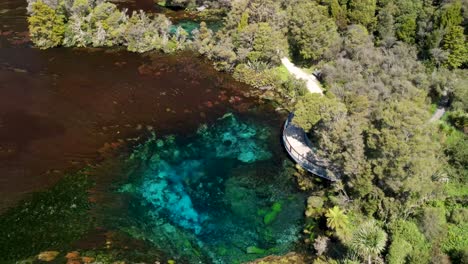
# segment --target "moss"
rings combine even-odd
[[[90,186],[90,182],[86,176],[82,173],[74,175],[67,175],[54,186],[46,191],[37,193],[28,199],[23,201],[17,206],[10,209],[0,216],[0,261],[16,260],[28,257],[36,254],[41,251],[53,248],[57,250],[65,249],[74,241],[78,239],[90,228],[91,224],[90,218],[88,214],[89,204],[87,191]]]

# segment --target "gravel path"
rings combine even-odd
[[[433,122],[439,120],[444,114],[446,110],[446,108],[438,108],[432,116],[429,121],[429,122]]]
[[[281,60],[282,63],[292,75],[299,79],[305,80],[306,82],[307,89],[312,93],[318,93],[323,94],[323,92],[320,86],[320,84],[316,77],[314,75],[306,73],[301,69],[295,66],[288,58],[284,57]]]

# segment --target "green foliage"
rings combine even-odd
[[[104,2],[97,5],[93,10],[90,17],[90,24],[92,25],[93,37],[92,45],[96,47],[103,46],[110,46],[119,45],[123,43],[123,36],[126,26],[127,17],[125,13],[118,10],[116,5],[110,3]]]
[[[282,208],[282,204],[279,202],[275,202],[272,206],[270,211],[265,215],[263,220],[265,225],[268,225],[274,221],[279,213],[281,212]]]
[[[396,35],[398,38],[400,40],[407,43],[415,43],[417,30],[417,19],[419,11],[422,7],[422,1],[416,0],[417,1],[399,0],[396,3],[398,10],[396,14],[396,19],[395,23],[396,31]]]
[[[75,0],[72,5],[71,10],[72,14],[77,16],[80,17],[84,17],[86,16],[90,13],[92,9],[90,4],[88,0]]]
[[[259,23],[255,31],[255,34],[253,42],[252,49],[247,55],[247,57],[251,62],[256,61],[262,61],[271,62],[277,64],[280,62],[280,55],[286,53],[287,49],[287,45],[285,42],[285,38],[280,32],[275,30],[267,23]],[[283,42],[285,44],[280,44]]]
[[[335,21],[339,29],[345,29],[348,23],[347,14],[347,10],[345,5],[341,5],[338,0],[331,0],[330,7],[330,13],[333,18]]]
[[[375,129],[371,130],[368,145],[372,152],[374,172],[381,182],[381,187],[388,192],[392,192],[394,197],[399,197],[410,194],[417,195],[423,197],[431,193],[433,186],[432,177],[436,171],[440,169],[441,165],[437,155],[440,150],[440,146],[433,142],[433,138],[428,134],[426,129],[428,117],[427,112],[420,108],[415,108],[414,103],[407,101],[390,103],[383,107],[382,111],[378,111],[379,117],[377,121]],[[404,198],[400,201],[411,202],[408,198]],[[410,136],[404,131],[412,131]],[[408,171],[411,171],[411,177],[408,177]]]
[[[467,223],[468,221],[468,208],[464,208],[455,208],[452,212],[450,219],[451,222],[457,224],[457,225],[460,224]]]
[[[379,12],[377,17],[378,21],[376,28],[378,40],[387,43],[385,42],[393,43],[395,36],[395,15],[397,8],[393,1],[389,1],[384,7],[380,8]]]
[[[454,0],[456,1],[452,1],[444,2],[442,6],[439,14],[438,21],[437,21],[440,26],[444,28],[449,28],[453,26],[456,26],[461,24],[463,20],[462,13],[462,4],[460,0]]]
[[[443,242],[441,246],[443,251],[449,254],[454,262],[457,260],[462,261],[464,253],[466,257],[466,251],[468,248],[468,223],[465,222],[457,225],[451,224],[448,225],[448,233],[447,237]]]
[[[30,36],[35,45],[41,49],[45,49],[54,47],[59,46],[62,42],[63,36],[65,31],[64,20],[64,16],[58,13],[53,9],[41,1],[37,1],[32,6],[32,11],[31,15],[28,19]]]
[[[387,240],[387,235],[384,230],[377,226],[376,222],[371,220],[361,224],[353,234],[352,239],[350,243],[350,247],[359,255],[364,259],[367,259],[370,264],[372,258],[379,256],[383,251],[385,247]]]
[[[69,175],[60,180],[55,186],[46,191],[34,194],[32,197],[23,201],[17,206],[10,209],[0,216],[0,261],[12,261],[30,256],[47,249],[66,249],[72,241],[79,239],[90,227],[90,217],[88,213],[89,206],[87,189],[90,187],[90,182],[85,175],[79,174],[75,175]]]
[[[328,210],[325,215],[327,219],[327,227],[328,227],[337,231],[342,230],[344,230],[348,228],[349,221],[347,215],[345,215],[344,211],[339,208],[338,206],[334,206],[333,208],[328,209]]]
[[[413,222],[401,220],[398,220],[390,225],[391,242],[387,256],[387,260],[389,264],[418,263],[428,263],[430,256],[430,245],[427,241],[424,236],[419,230],[416,224]]]
[[[256,88],[267,89],[271,89],[280,85],[281,81],[278,76],[274,74],[273,70],[269,69],[262,70],[258,70],[254,69],[253,62],[248,64],[239,64],[235,69],[233,75],[236,80],[242,81]]]
[[[322,198],[318,196],[310,196],[307,200],[307,208],[305,214],[308,217],[316,218],[320,217],[323,213],[323,206],[324,202]]]
[[[447,226],[445,214],[446,214],[444,208],[440,207],[428,207],[423,209],[423,216],[421,220],[421,228],[423,232],[428,240],[434,242],[432,243],[436,243],[440,240],[442,240],[445,238],[447,231]]]
[[[248,248],[247,246],[246,252],[249,254],[264,254],[268,251],[267,250],[262,249],[255,246],[249,246]]]
[[[237,32],[239,33],[241,32],[248,26],[249,14],[248,10],[243,12],[239,23],[237,28]]]
[[[348,17],[352,23],[361,24],[369,29],[373,29],[375,25],[376,21],[375,12],[376,14],[376,8],[377,0],[350,0],[348,6],[349,4],[349,8]]]
[[[315,60],[319,59],[336,44],[339,39],[337,31],[337,27],[333,20],[328,17],[326,7],[318,5],[313,1],[300,0],[295,4],[289,7],[288,11],[290,19],[289,29],[293,46],[294,46],[302,58]]]
[[[449,52],[448,58],[446,64],[446,66],[453,68],[457,68],[464,64],[464,63],[468,62],[468,45],[466,41],[466,38],[464,34],[464,28],[460,26],[452,26],[448,28],[443,40],[443,48]]]
[[[213,32],[209,29],[208,28],[206,23],[205,22],[201,22],[200,24],[200,28],[193,33],[194,37],[194,41],[193,43],[194,49],[200,53],[202,55],[206,55],[209,53],[213,46]]]
[[[326,97],[324,97],[319,94],[314,94],[308,93],[303,97],[299,100],[295,106],[295,117],[293,120],[294,123],[300,126],[306,130],[309,130],[317,124],[320,120],[327,121],[337,120],[340,116],[345,115],[346,111],[345,106],[334,99]]]
[[[161,15],[158,16],[154,19],[149,18],[144,12],[134,12],[128,21],[124,35],[125,43],[129,51],[136,52],[144,52],[156,49],[161,50],[167,48],[169,43],[168,38],[168,34],[170,23],[167,18]]]

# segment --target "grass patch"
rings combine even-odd
[[[282,80],[280,81],[286,82],[288,79],[290,75],[289,71],[287,69],[284,65],[281,65],[275,68],[274,69],[278,75],[278,77]]]

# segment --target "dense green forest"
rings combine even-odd
[[[171,21],[162,14],[152,15],[141,12],[128,13],[109,2],[93,0],[30,0],[30,34],[35,45],[44,49],[58,46],[75,47],[99,47],[124,46],[132,52],[192,50],[212,61],[217,70],[231,72],[235,78],[251,85],[257,95],[274,100],[282,108],[296,111],[295,122],[307,130],[320,155],[330,161],[333,170],[342,180],[329,186],[300,170],[296,174],[299,186],[310,195],[306,212],[307,222],[304,228],[305,240],[316,263],[468,263],[468,210],[467,206],[468,146],[468,2],[460,0],[441,1],[409,0],[266,0],[208,1],[182,0],[165,1],[165,5],[193,9],[203,4],[208,8],[205,12],[221,9],[224,16],[224,27],[215,33],[203,22],[195,32],[187,32],[180,27],[174,33],[170,33]],[[325,90],[325,95],[308,93],[303,82],[289,75],[281,65],[280,58],[291,57],[295,63],[316,72]],[[440,121],[428,122],[439,101],[448,96],[447,112]]]

